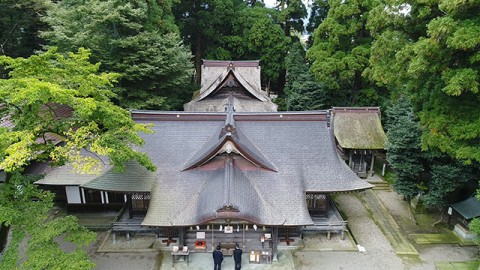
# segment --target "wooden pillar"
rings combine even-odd
[[[127,206],[129,214],[129,219],[132,219],[133,217],[133,209],[132,198],[132,194],[127,194]]]
[[[273,241],[272,247],[272,251],[273,261],[278,261],[278,248],[277,250],[279,240],[278,227],[276,226],[273,227],[272,238],[272,243]]]
[[[349,150],[349,159],[348,166],[352,169],[353,169],[352,166],[352,150]]]
[[[179,244],[182,246],[186,245],[185,244],[185,227],[179,227]]]
[[[374,155],[375,153],[372,149],[372,157],[370,166],[369,177],[373,176],[373,174],[374,160],[375,156]]]
[[[216,246],[214,244],[214,223],[212,223],[212,227],[211,234],[212,238],[211,236],[212,240],[211,245],[211,249],[212,251],[215,250]]]
[[[245,223],[242,223],[242,249],[245,249]]]

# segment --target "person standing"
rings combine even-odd
[[[234,260],[235,264],[235,270],[240,270],[241,268],[242,252],[242,248],[241,250],[238,244],[236,244],[235,249],[233,253]]]
[[[221,265],[223,261],[223,254],[220,249],[220,245],[218,245],[212,255],[213,255],[214,265],[214,270],[221,270]]]

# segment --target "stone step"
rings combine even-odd
[[[373,180],[375,181],[367,181],[371,184],[374,185],[373,190],[390,190],[390,186],[387,182],[383,181]]]

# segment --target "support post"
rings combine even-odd
[[[132,196],[131,194],[127,194],[127,205],[129,213],[129,219],[132,219],[133,217],[133,211]]]
[[[179,230],[179,244],[182,246],[186,245],[185,244],[185,227],[180,227]]]
[[[349,150],[349,163],[348,164],[349,168],[353,169],[352,166],[352,150]]]
[[[369,177],[372,177],[373,175],[374,160],[375,158],[374,152],[372,149],[372,157],[370,167]]]
[[[272,238],[273,236],[272,243],[273,241],[272,251],[273,261],[277,262],[278,260],[278,240],[279,242],[278,226],[274,226],[273,229],[273,233]]]

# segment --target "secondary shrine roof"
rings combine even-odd
[[[332,111],[334,132],[335,137],[342,148],[349,149],[362,149],[366,150],[385,149],[386,137],[380,119],[380,111],[378,107],[334,107]]]
[[[277,107],[261,88],[260,75],[260,69],[259,61],[223,61],[203,60],[201,79],[201,88],[197,94],[192,100],[184,105],[184,111],[207,112],[222,112],[228,102],[228,95],[234,93],[234,106],[237,111],[250,111],[263,112],[276,111]]]
[[[480,216],[480,201],[474,196],[471,197],[465,200],[451,205],[452,208],[454,209],[461,215],[466,219],[471,219]]]

